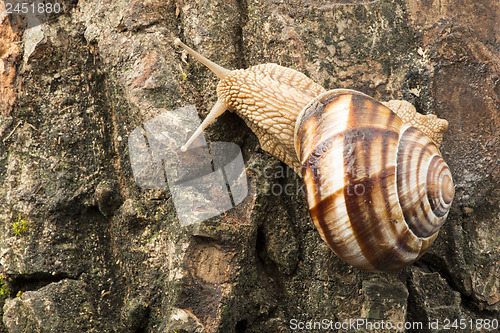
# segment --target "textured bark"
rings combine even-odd
[[[8,19],[2,4],[0,4],[0,88],[0,108],[2,112],[0,116],[5,117],[9,116],[16,101],[17,84],[16,80],[17,76],[17,64],[19,60],[19,48],[16,42],[19,41],[18,25],[11,24],[10,20]]]
[[[467,319],[468,331],[475,331],[477,319],[498,319],[500,314],[500,53],[500,5],[497,0],[475,1],[428,0],[334,1],[304,0],[281,1],[164,0],[62,1],[64,11],[38,26],[12,26],[8,16],[0,16],[0,300],[3,304],[3,332],[289,332],[291,320],[306,321],[365,319],[371,321],[422,322],[426,331],[440,331],[445,319]],[[173,45],[176,36],[222,66],[233,69],[272,61],[301,71],[327,89],[348,88],[359,90],[380,100],[405,99],[415,104],[419,113],[433,113],[451,123],[440,148],[452,171],[457,192],[452,210],[431,250],[414,264],[397,273],[366,273],[346,265],[322,242],[310,218],[298,175],[258,148],[257,139],[237,116],[228,112],[207,130],[208,140],[234,142],[242,148],[248,175],[249,193],[243,203],[221,215],[187,227],[180,227],[170,191],[140,189],[134,182],[129,158],[128,135],[147,120],[182,106],[195,103],[202,119],[215,101],[216,77]],[[440,320],[440,329],[429,328],[428,323]]]

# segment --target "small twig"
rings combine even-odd
[[[11,132],[7,137],[3,139],[3,143],[5,143],[14,133],[20,125],[21,125],[22,121],[20,121]]]
[[[34,193],[35,196],[38,192],[39,192],[42,187],[42,184],[40,184]]]
[[[31,124],[27,122],[25,123],[33,129],[37,131],[39,130],[34,126]]]

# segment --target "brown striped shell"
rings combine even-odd
[[[339,257],[353,266],[370,271],[389,271],[399,269],[415,261],[425,253],[435,238],[448,213],[454,194],[454,189],[450,170],[442,158],[435,143],[416,127],[405,125],[399,116],[382,104],[362,93],[350,90],[332,90],[318,96],[303,109],[298,117],[295,128],[295,148],[302,167],[301,171],[306,185],[307,200],[313,221],[322,238]]]

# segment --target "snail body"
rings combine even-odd
[[[451,172],[439,153],[438,147],[449,123],[432,115],[421,116],[410,103],[403,101],[378,102],[363,93],[346,89],[336,89],[328,91],[300,72],[274,64],[262,64],[243,70],[230,71],[213,63],[176,39],[175,43],[206,65],[221,79],[217,88],[218,101],[198,129],[181,149],[186,150],[188,145],[212,122],[227,109],[236,112],[257,136],[262,148],[291,167],[304,179],[308,205],[313,221],[321,237],[342,260],[358,268],[370,271],[391,271],[400,269],[417,260],[425,253],[436,237],[448,214],[454,194]]]

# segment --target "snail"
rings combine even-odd
[[[420,115],[413,105],[405,101],[378,102],[363,93],[347,89],[326,90],[305,75],[295,70],[271,63],[257,65],[246,69],[228,70],[212,62],[176,39],[175,43],[214,72],[220,80],[217,89],[218,100],[200,126],[180,150],[184,151],[203,130],[227,109],[236,112],[257,136],[263,150],[278,158],[292,168],[303,178],[310,215],[322,239],[342,260],[355,267],[369,271],[390,271],[399,270],[419,259],[428,249],[435,239],[448,214],[454,195],[452,176],[438,149],[448,122],[433,115]]]

